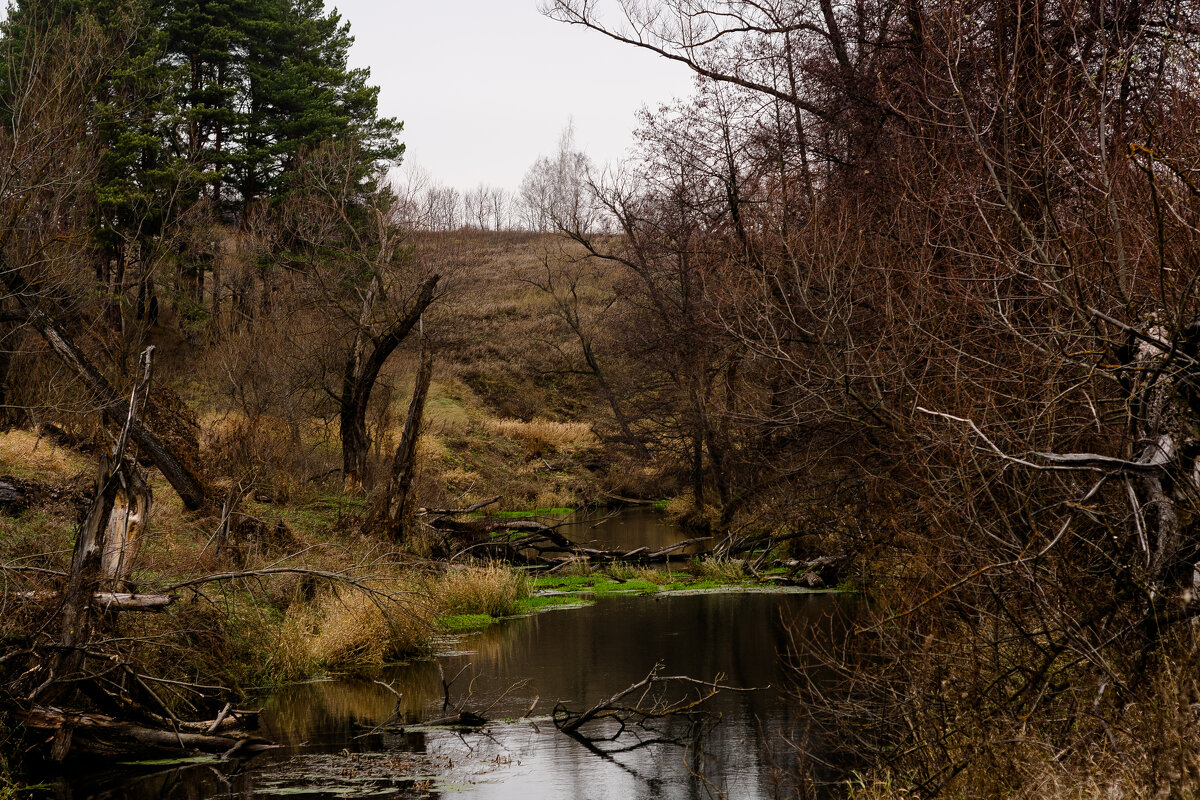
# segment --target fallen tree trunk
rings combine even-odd
[[[431,523],[435,529],[453,533],[461,544],[456,553],[447,551],[448,556],[465,554],[480,555],[512,561],[549,564],[551,555],[564,555],[599,562],[634,562],[643,564],[665,562],[675,555],[680,555],[707,542],[711,537],[695,537],[652,551],[648,547],[615,550],[586,547],[571,540],[552,526],[533,520],[477,520],[461,521],[440,516]]]
[[[22,511],[28,504],[28,499],[24,488],[11,481],[5,480],[0,480],[0,509],[15,513]]]
[[[47,706],[36,706],[26,711],[17,712],[16,718],[28,731],[48,734],[53,740],[50,757],[60,762],[70,755],[119,756],[135,753],[174,754],[182,752],[198,752],[227,754],[260,752],[277,746],[268,740],[254,735],[233,732],[222,734],[160,729],[118,720],[103,714],[75,712]]]
[[[93,604],[103,610],[130,611],[162,611],[177,599],[175,595],[122,593],[101,591],[92,595]],[[15,596],[22,600],[39,603],[48,603],[60,600],[63,596],[63,592],[53,591],[18,592]]]
[[[56,353],[74,372],[101,406],[105,420],[112,424],[124,424],[129,416],[129,406],[54,321],[42,311],[36,309],[30,313],[29,320]],[[176,491],[189,510],[196,510],[204,506],[207,499],[207,491],[201,480],[186,467],[157,435],[134,417],[130,425],[130,437],[138,444],[140,454],[149,458]]]

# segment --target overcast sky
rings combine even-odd
[[[405,121],[406,163],[421,166],[441,182],[466,190],[481,182],[515,189],[528,166],[540,155],[552,153],[563,129],[573,117],[577,143],[599,162],[617,159],[630,147],[637,109],[691,94],[691,73],[683,66],[612,41],[596,33],[546,19],[537,12],[537,0],[326,0],[326,7],[336,7],[349,22],[356,41],[351,56],[352,66],[370,66],[372,83],[380,87],[380,114]]]

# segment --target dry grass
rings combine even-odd
[[[277,653],[280,676],[286,678],[298,677],[313,673],[315,666],[325,670],[344,671],[369,670],[420,651],[425,647],[434,628],[433,615],[425,604],[414,597],[370,593],[346,586],[325,593],[313,602],[295,606],[285,616]]]
[[[291,680],[323,671],[368,672],[393,661],[424,651],[436,629],[437,614],[485,614],[498,618],[516,613],[520,601],[531,595],[533,586],[524,573],[501,565],[450,568],[446,573],[419,581],[414,578],[408,591],[396,592],[396,584],[370,586],[381,594],[348,587],[327,590],[309,602],[294,602],[285,614],[274,656],[276,677]]]
[[[63,482],[94,470],[94,465],[90,459],[76,452],[56,445],[48,439],[40,438],[32,432],[23,430],[11,430],[0,434],[0,473],[26,478],[36,478],[44,481]]]
[[[602,570],[598,567],[586,557],[576,557],[572,556],[565,565],[557,570],[557,574],[562,576],[577,577],[588,577],[601,574]]]
[[[688,565],[688,572],[702,580],[709,580],[717,582],[734,582],[744,579],[746,575],[742,563],[732,559],[709,556],[693,559]]]
[[[632,580],[643,581],[660,585],[665,585],[671,583],[672,579],[671,573],[666,570],[660,570],[628,564],[623,562],[616,562],[608,566],[607,571],[610,576],[618,580],[627,581]]]
[[[518,611],[520,601],[529,597],[533,590],[532,583],[524,572],[502,565],[495,564],[486,566],[454,567],[429,584],[429,589],[436,607],[445,614],[486,614],[493,617],[510,616]]]
[[[589,423],[576,422],[560,422],[539,418],[526,422],[515,419],[507,418],[503,419],[489,420],[486,424],[488,429],[493,432],[520,442],[524,445],[528,456],[535,457],[554,452],[570,452],[597,445],[598,441]]]

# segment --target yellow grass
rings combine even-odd
[[[284,621],[278,656],[281,674],[288,677],[306,675],[315,664],[328,670],[357,670],[373,668],[420,651],[428,640],[434,618],[425,604],[412,597],[384,596],[346,587],[328,592],[312,603],[290,609]]]
[[[46,438],[39,439],[32,431],[12,430],[0,435],[0,473],[12,474],[18,477],[34,477],[49,481],[68,481],[94,467],[90,459],[75,452],[58,446]]]
[[[486,424],[489,430],[500,435],[522,442],[530,452],[561,451],[576,450],[596,445],[598,441],[589,423],[576,422],[559,422],[540,418],[536,418],[529,422],[513,419],[503,419],[489,420]]]
[[[532,583],[524,573],[503,565],[452,568],[437,579],[429,588],[440,611],[449,614],[485,614],[495,617],[507,616],[516,613],[520,601],[530,596],[532,592]]]

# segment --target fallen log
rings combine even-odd
[[[422,726],[457,728],[478,728],[489,724],[489,720],[475,713],[469,711],[465,711],[452,715],[422,722]]]
[[[50,757],[58,762],[72,755],[121,756],[133,753],[152,754],[168,754],[184,752],[217,753],[224,754],[261,752],[278,746],[268,740],[251,734],[229,732],[225,734],[195,733],[183,730],[158,729],[119,720],[103,714],[77,712],[46,706],[38,706],[15,714],[16,718],[27,731],[47,734],[47,743],[52,743]]]
[[[417,513],[420,515],[436,515],[441,516],[466,514],[473,513],[487,506],[498,502],[502,496],[498,495],[488,499],[482,500],[464,508],[454,509],[438,509],[420,508]]]
[[[159,612],[163,610],[177,599],[176,595],[154,594],[143,594],[108,592],[95,592],[92,597],[92,602],[102,610]],[[28,591],[15,594],[19,599],[43,604],[58,601],[64,596],[61,591]]]

